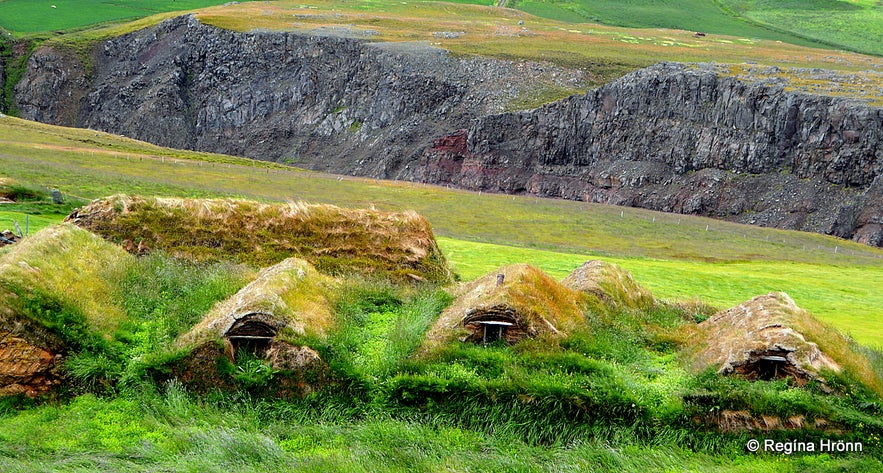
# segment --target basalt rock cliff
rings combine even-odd
[[[854,101],[789,92],[780,85],[746,84],[736,79],[718,76],[712,69],[674,64],[660,64],[631,74],[601,88],[533,110],[487,116],[475,121],[471,126],[437,139],[407,174],[407,178],[505,193],[523,193],[718,217],[742,222],[827,233],[883,247],[883,110]]]
[[[98,129],[171,147],[204,150],[276,161],[344,173],[389,177],[441,133],[469,125],[472,119],[503,110],[503,105],[519,94],[531,78],[568,88],[581,84],[583,73],[537,64],[470,58],[452,58],[446,51],[423,44],[373,43],[365,40],[372,32],[335,28],[293,33],[236,33],[200,23],[194,16],[184,16],[97,44],[87,66],[77,55],[56,47],[40,47],[30,59],[26,76],[16,87],[18,106],[25,118],[57,124]]]
[[[592,91],[528,111],[502,113],[507,103],[537,83],[576,88],[586,79],[579,73],[534,63],[477,58],[457,58],[427,45],[371,43],[371,32],[343,29],[282,33],[236,33],[201,24],[193,17],[183,17],[97,44],[87,65],[77,53],[43,46],[30,58],[24,79],[16,87],[16,105],[25,118],[57,124],[95,128],[174,147],[211,151],[294,163],[309,168],[376,177],[431,182],[494,192],[524,193],[711,216],[748,223],[823,232],[883,247],[883,110],[856,101],[798,93],[775,83],[749,83],[720,75],[712,67],[662,64],[641,70]]]
[[[6,103],[5,86],[6,81],[5,60],[2,44],[0,44],[0,112],[4,112],[3,111],[2,107],[4,107]]]

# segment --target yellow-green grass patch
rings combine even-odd
[[[139,150],[137,141],[103,135],[107,142],[88,145],[81,142],[83,130],[35,124],[36,131],[27,134],[28,122],[7,117],[0,120],[0,137],[10,128],[19,133],[14,141],[0,141],[0,174],[26,183],[60,189],[64,194],[90,199],[118,193],[196,197],[236,196],[261,201],[302,201],[333,204],[353,208],[375,207],[386,211],[414,210],[430,219],[436,234],[454,238],[577,253],[596,252],[603,254],[714,261],[780,260],[830,264],[883,264],[883,251],[865,245],[816,234],[763,228],[703,218],[579,202],[471,192],[418,184],[312,173],[284,166],[264,167],[265,163],[229,157],[233,162],[199,161],[205,156],[212,160],[226,161],[227,157],[159,148],[148,145]],[[42,144],[47,135],[45,127],[54,131],[48,135],[59,142],[51,148]],[[126,152],[115,152],[119,145],[130,146]],[[167,152],[181,158],[163,159]]]
[[[782,84],[785,90],[802,92],[817,95],[844,98],[856,99],[877,107],[883,106],[883,71],[875,71],[867,70],[860,73],[838,72],[802,67],[766,67],[743,63],[739,64],[718,65],[716,69],[722,75],[735,77],[744,82],[773,82]]]
[[[53,301],[65,306],[75,307],[85,319],[86,328],[109,339],[127,316],[115,298],[115,283],[120,280],[134,258],[119,247],[107,242],[95,235],[72,225],[63,224],[47,228],[15,245],[0,258],[0,295],[3,305],[12,308],[14,313],[20,304],[51,307]],[[50,328],[64,330],[59,324],[65,322],[54,320],[59,314],[57,309],[34,312],[29,315],[38,318],[38,322]]]
[[[775,41],[731,36],[695,37],[692,31],[658,29],[620,28],[588,23],[566,23],[538,17],[515,10],[481,6],[438,2],[403,2],[388,0],[355,1],[344,3],[326,0],[242,4],[209,8],[196,14],[202,22],[238,31],[267,30],[290,31],[339,26],[370,32],[372,41],[425,41],[456,53],[550,61],[567,66],[601,70],[614,64],[618,70],[664,60],[732,62],[757,61],[763,63],[860,70],[883,65],[881,59],[862,55],[796,46]],[[437,35],[441,32],[463,32],[459,35]]]
[[[442,283],[449,281],[450,275],[428,222],[415,212],[386,212],[364,209],[347,209],[331,205],[294,203],[270,204],[238,199],[188,199],[117,195],[97,200],[71,213],[69,221],[135,251],[161,249],[174,255],[198,261],[228,260],[263,267],[272,265],[292,256],[304,258],[321,270],[336,273],[352,271],[407,280],[411,278]]]

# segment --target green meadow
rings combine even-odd
[[[102,23],[116,22],[144,17],[165,12],[192,10],[225,3],[217,0],[46,0],[5,0],[0,3],[0,27],[17,35],[80,29]]]
[[[876,0],[839,1],[835,0],[792,0],[786,1],[752,0],[516,0],[509,4],[537,16],[578,23],[586,22],[628,27],[690,30],[708,34],[773,40],[808,46],[844,49],[875,55],[883,55],[883,6]]]
[[[572,22],[588,22],[627,27],[675,29],[696,31],[747,38],[755,38],[777,40],[798,44],[817,46],[819,44],[791,34],[784,30],[775,30],[761,26],[724,11],[717,2],[710,0],[533,0],[516,0],[515,4],[517,8],[538,16],[551,18]],[[797,5],[792,5],[791,9],[796,9]]]
[[[812,39],[855,51],[878,55],[883,54],[883,4],[875,0],[851,0],[847,1],[825,0],[780,0],[776,1],[764,0],[717,0],[717,3],[729,11],[758,25],[789,31],[804,38]]]
[[[0,228],[14,230],[14,224],[18,223],[23,233],[26,235],[34,233],[46,227],[59,222],[65,216],[61,214],[47,215],[32,215],[26,212],[22,212],[4,211],[0,210]]]
[[[506,5],[538,17],[567,23],[594,24],[645,29],[648,33],[655,29],[698,31],[708,33],[705,44],[713,44],[715,35],[752,40],[778,41],[803,46],[853,50],[860,53],[883,55],[883,7],[874,0],[839,1],[829,0],[794,1],[732,0],[510,0]],[[18,36],[85,29],[99,24],[116,23],[168,12],[182,12],[229,3],[216,0],[82,0],[6,0],[0,3],[0,27]],[[420,5],[425,9],[434,9],[442,15],[449,7],[437,2],[392,2],[379,0],[331,3],[314,0],[310,2],[258,2],[264,6],[270,5],[322,7],[327,4],[334,10],[356,9],[363,12],[390,12],[390,7]],[[465,22],[480,20],[482,15],[475,11],[460,9],[460,19]],[[491,6],[495,3],[486,0],[458,0],[450,3]],[[408,17],[407,8],[399,8]]]

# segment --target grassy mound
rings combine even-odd
[[[752,379],[771,379],[789,377],[799,385],[817,379],[825,383],[824,377],[834,376],[844,371],[879,394],[883,393],[883,381],[875,372],[868,359],[856,349],[855,343],[847,339],[834,329],[818,321],[806,311],[798,307],[787,294],[779,292],[756,297],[735,307],[718,313],[696,326],[688,344],[688,356],[694,369],[701,370],[712,367],[722,374],[737,374]]]
[[[636,282],[630,273],[617,265],[598,260],[591,260],[580,266],[563,279],[562,284],[572,289],[586,293],[594,296],[604,303],[623,308],[646,308],[655,304],[655,300],[649,290],[643,288]]]
[[[178,340],[180,345],[196,345],[211,340],[220,341],[238,325],[247,320],[266,325],[282,338],[291,338],[307,334],[322,336],[333,321],[330,304],[325,294],[332,282],[329,278],[320,274],[305,261],[294,258],[289,258],[260,272],[257,278],[231,297],[215,306],[192,330]]]
[[[59,362],[72,350],[101,350],[128,317],[116,298],[114,281],[119,280],[135,259],[119,247],[73,225],[57,225],[43,230],[17,244],[0,258],[0,371],[1,392],[8,394],[25,393],[31,395],[46,391],[59,382]]]
[[[174,363],[172,371],[189,386],[199,390],[214,388],[261,388],[272,385],[275,390],[274,395],[286,397],[292,394],[306,394],[324,383],[326,367],[316,351],[299,343],[301,336],[325,337],[325,331],[333,325],[332,307],[328,297],[332,279],[320,274],[305,261],[293,257],[260,271],[257,278],[228,299],[218,304],[191,330],[178,339],[177,344],[190,352],[185,358]],[[275,377],[282,371],[286,376]]]
[[[577,326],[583,319],[580,303],[583,298],[579,293],[563,286],[535,267],[525,264],[516,264],[501,268],[467,284],[460,290],[461,294],[441,315],[427,335],[427,346],[434,346],[457,339],[477,341],[486,340],[485,324],[489,330],[495,325],[504,327],[503,332],[492,336],[512,342],[545,334],[558,335]]]
[[[293,256],[305,259],[322,272],[339,273],[354,271],[402,280],[424,280],[443,283],[450,280],[451,276],[428,221],[414,212],[384,212],[363,209],[351,210],[330,205],[286,204],[269,204],[233,199],[217,200],[162,198],[118,195],[96,201],[72,213],[67,220],[134,250],[162,249],[174,255],[201,261],[226,259],[258,266],[268,266]]]
[[[20,314],[27,314],[46,328],[62,330],[73,339],[80,334],[73,330],[82,329],[101,338],[109,338],[127,317],[122,308],[115,302],[113,281],[118,280],[135,259],[118,246],[112,244],[89,232],[72,225],[63,224],[48,228],[24,240],[3,256],[0,262],[0,286],[3,292],[3,306],[6,312],[15,311]]]

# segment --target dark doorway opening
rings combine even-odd
[[[264,314],[251,314],[237,321],[227,332],[226,336],[232,345],[234,360],[241,353],[246,353],[259,357],[263,357],[269,348],[272,341],[277,333],[277,329],[273,326],[259,319],[258,316]]]
[[[492,344],[497,342],[511,344],[516,342],[526,336],[524,328],[518,324],[515,310],[505,305],[496,306],[470,310],[464,318],[463,325],[471,333],[463,340],[486,345]]]
[[[482,336],[482,343],[486,345],[500,340],[504,340],[506,330],[514,324],[503,321],[497,321],[489,320],[487,321],[479,321],[483,331]]]
[[[785,350],[767,350],[765,351],[752,353],[748,362],[742,365],[734,367],[734,373],[748,379],[757,380],[772,380],[786,378],[792,378],[796,383],[801,384],[805,382],[806,374],[797,368],[787,357],[790,352]]]

